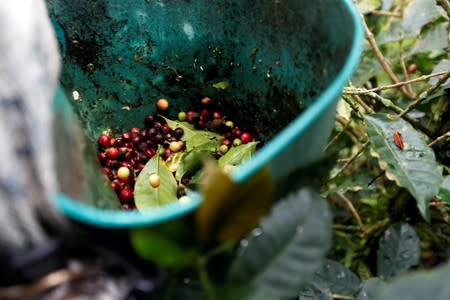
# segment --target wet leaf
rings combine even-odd
[[[264,289],[279,299],[287,299],[295,297],[303,286],[311,281],[314,274],[321,266],[331,242],[331,215],[327,203],[306,187],[277,203],[273,208],[271,213],[262,220],[259,227],[253,230],[246,238],[241,241],[237,256],[232,264],[229,276],[232,283],[246,283],[251,285],[256,289]]]
[[[136,205],[139,210],[143,210],[149,208],[159,207],[166,204],[177,200],[177,183],[172,174],[158,154],[153,156],[153,158],[148,161],[136,180],[134,195]],[[160,178],[160,186],[155,188],[149,184],[149,178],[151,174],[157,174]]]
[[[445,176],[440,187],[440,189],[438,195],[439,198],[449,204],[450,204],[450,175],[446,175],[448,176]]]
[[[350,270],[341,264],[335,261],[327,259],[320,270],[314,274],[313,282],[317,285],[323,289],[329,289],[332,293],[341,295],[350,296],[354,295],[358,291],[360,287],[361,281],[357,275],[356,275]]]
[[[184,245],[175,239],[171,238],[169,234],[158,228],[148,227],[150,228],[141,228],[130,230],[130,240],[134,250],[142,259],[149,260],[158,264],[159,265],[167,267],[179,267],[186,266],[192,263],[197,254],[197,250],[193,248],[184,246]]]
[[[381,168],[386,171],[386,175],[390,180],[394,180],[398,185],[409,190],[416,200],[420,212],[425,220],[429,220],[429,212],[428,201],[437,194],[442,178],[442,171],[437,164],[434,152],[427,144],[424,139],[409,123],[402,119],[393,120],[393,118],[386,114],[379,113],[365,117],[368,135],[371,143],[371,151],[373,156],[377,157]],[[400,149],[394,144],[393,135],[395,131],[399,132],[402,137],[404,145],[404,149]]]
[[[298,300],[331,300],[333,299],[332,295],[329,290],[326,290],[314,284],[309,284],[300,291],[299,295]]]
[[[218,166],[216,161],[212,160],[206,160],[203,169],[203,173],[202,180],[199,185],[204,197],[203,201],[197,210],[195,215],[199,237],[203,240],[216,239],[223,241],[228,240],[235,240],[240,238],[247,233],[257,225],[261,217],[269,210],[274,192],[274,188],[270,174],[266,168],[261,169],[245,182],[240,184],[233,182]]]
[[[412,0],[407,6],[404,12],[404,16],[403,18],[402,25],[406,32],[412,34],[418,33],[419,30],[426,24],[430,22],[440,15],[436,1],[437,0]]]
[[[223,156],[219,158],[218,163],[220,167],[222,167],[226,165],[238,165],[251,158],[254,153],[256,149],[256,144],[257,146],[258,142],[248,142],[250,143],[240,145],[236,147],[231,147]]]
[[[378,278],[374,278],[368,279],[368,280],[364,282],[360,291],[357,297],[356,296],[356,300],[374,300],[379,293],[385,288],[386,284],[386,283]]]
[[[178,166],[175,176],[176,180],[180,180],[188,173],[193,173],[197,171],[202,165],[203,160],[207,157],[211,156],[211,152],[204,150],[196,150],[189,152],[184,158]]]
[[[379,296],[374,299],[376,300],[408,299],[422,299],[445,300],[449,299],[450,291],[450,286],[448,283],[448,278],[450,278],[450,266],[448,262],[444,265],[436,268],[430,271],[421,271],[398,277],[390,284],[385,286],[379,292]]]
[[[377,253],[377,271],[378,275],[388,279],[406,271],[411,267],[419,263],[420,248],[419,239],[413,227],[408,224],[395,224],[390,226],[385,232],[379,243],[379,249]]]

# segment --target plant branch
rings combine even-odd
[[[365,142],[367,143],[364,143],[358,151],[358,152],[353,155],[346,163],[331,179],[334,179],[342,173],[343,173],[348,166],[355,161],[358,156],[368,147],[369,143],[369,141]]]
[[[336,114],[335,118],[337,122],[341,124],[344,128],[345,132],[347,132],[352,141],[356,144],[360,144],[360,142],[358,136],[358,135],[350,126],[351,121],[348,120],[341,116],[337,114]]]
[[[375,10],[371,11],[371,14],[378,16],[386,16],[398,18],[402,18],[403,16],[402,14],[397,12],[393,12],[381,10]]]
[[[389,64],[387,63],[385,58],[381,51],[376,42],[373,34],[369,28],[367,24],[363,15],[361,14],[362,21],[366,36],[369,43],[372,48],[377,59],[393,83],[396,84],[400,82],[400,81],[392,70]],[[399,86],[400,91],[406,96],[410,98],[411,98],[411,96],[408,92],[403,86]]]
[[[357,211],[350,200],[342,193],[338,192],[337,195],[340,199],[347,207],[351,213],[355,220],[360,230],[360,231],[364,232],[364,225]]]
[[[352,95],[365,95],[374,92],[376,92],[387,89],[396,88],[400,86],[404,86],[413,83],[430,79],[430,78],[443,75],[448,73],[448,71],[441,71],[443,72],[439,72],[421,76],[413,79],[400,82],[393,84],[380,86],[375,88],[369,89],[358,88],[348,87],[344,87],[343,94]]]
[[[447,80],[450,76],[450,71],[447,71],[444,76],[441,77],[435,84],[430,87],[423,93],[413,102],[401,113],[400,113],[398,117],[402,117],[406,114],[413,109],[423,101],[433,92],[440,86],[447,81]]]
[[[361,234],[361,238],[364,238],[368,236],[377,230],[382,228],[389,224],[390,220],[389,219],[385,219],[378,222],[364,230]]]
[[[342,295],[336,294],[332,294],[332,298],[338,300],[353,300],[353,297],[349,296]]]
[[[449,131],[444,134],[438,137],[427,145],[430,147],[432,147],[436,144],[447,138],[450,138],[450,131]]]

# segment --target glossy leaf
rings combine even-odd
[[[200,131],[190,137],[186,142],[186,151],[190,152],[196,150],[196,151],[205,150],[211,152],[217,152],[220,146],[220,142],[223,138],[219,135],[213,132],[205,131]]]
[[[250,143],[240,145],[236,147],[232,147],[221,157],[220,157],[218,161],[219,167],[222,167],[226,165],[238,165],[251,158],[251,157],[254,153],[256,149],[258,142],[248,142]]]
[[[449,71],[450,69],[450,60],[446,59],[444,59],[434,66],[432,71],[433,73],[445,71]],[[429,84],[435,84],[439,79],[438,77],[434,77],[429,80]],[[442,87],[445,88],[449,88],[450,86],[450,77],[446,82],[442,84]]]
[[[396,224],[390,226],[385,232],[379,243],[379,249],[377,253],[377,268],[378,276],[381,276],[387,279],[404,272],[413,266],[419,264],[420,247],[419,243],[420,241],[413,227],[408,224]]]
[[[179,121],[175,121],[167,118],[161,115],[158,116],[162,118],[166,121],[166,122],[170,129],[174,130],[177,128],[182,128],[184,132],[183,136],[182,137],[183,140],[187,140],[191,138],[192,136],[198,132],[199,131],[195,129],[193,125],[187,122],[183,121],[184,122]]]
[[[378,278],[375,277],[368,280],[363,283],[362,287],[355,300],[374,300],[380,292],[384,290],[386,283]]]
[[[438,195],[439,198],[449,204],[450,204],[450,175],[446,175],[448,176],[445,176],[440,187],[440,189]]]
[[[409,55],[426,52],[433,51],[442,51],[448,47],[447,39],[448,33],[448,21],[437,25],[432,28],[426,32],[423,36],[417,39],[413,48],[410,52]]]
[[[429,221],[429,212],[428,201],[437,194],[442,178],[442,171],[437,164],[434,152],[427,144],[424,139],[409,123],[402,119],[395,119],[389,115],[378,113],[365,117],[368,135],[371,143],[371,152],[373,156],[377,157],[381,168],[386,171],[386,175],[390,180],[394,180],[398,185],[409,190],[416,200],[420,212],[425,219]],[[393,138],[394,132],[399,132],[402,137],[404,145],[404,149],[399,149],[395,144]]]
[[[159,155],[154,155],[146,164],[144,168],[136,179],[134,194],[135,202],[138,209],[142,210],[148,208],[158,207],[177,200],[177,182],[164,162]],[[155,188],[149,184],[149,178],[151,174],[157,174],[160,178],[160,186]]]
[[[331,216],[327,203],[311,191],[305,188],[277,203],[270,214],[262,220],[259,227],[253,230],[246,238],[241,241],[237,256],[231,265],[230,278],[231,282],[238,283],[249,283],[256,289],[265,289],[280,299],[287,299],[298,295],[299,290],[312,279],[314,273],[321,267],[325,255],[331,243]]]
[[[390,284],[381,289],[378,296],[374,300],[410,299],[420,299],[448,300],[450,293],[450,286],[448,283],[450,276],[450,266],[447,262],[445,265],[436,268],[430,271],[421,271],[405,275],[399,277]]]
[[[172,153],[167,159],[165,162],[168,168],[172,173],[177,171],[180,166],[184,161],[185,160],[186,152],[175,152],[177,153]]]
[[[314,274],[313,282],[324,289],[328,289],[335,294],[350,296],[354,295],[358,291],[360,287],[361,281],[357,275],[356,275],[350,270],[341,264],[335,261],[327,259],[320,270]]]
[[[271,180],[270,174],[266,168],[261,169],[245,182],[240,184],[235,184],[222,169],[218,167],[217,162],[213,160],[206,160],[203,169],[203,173],[202,180],[199,185],[204,197],[203,201],[197,210],[195,215],[199,237],[204,240],[212,239],[225,240],[233,240],[238,239],[247,233],[257,225],[261,217],[269,210],[274,192],[274,186]]]

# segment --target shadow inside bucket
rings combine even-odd
[[[273,180],[296,167],[318,158],[329,134],[334,120],[334,108],[339,91],[355,64],[360,40],[355,12],[347,1],[303,1],[143,1],[127,2],[116,0],[82,1],[47,0],[49,11],[60,45],[63,62],[61,83],[70,104],[65,104],[61,93],[56,100],[55,119],[60,126],[56,126],[60,181],[64,194],[95,207],[117,209],[120,205],[95,159],[96,138],[105,129],[122,132],[132,127],[141,127],[144,116],[155,112],[154,100],[163,97],[170,99],[171,106],[167,114],[173,118],[179,111],[197,107],[198,100],[205,96],[213,98],[224,113],[241,126],[255,128],[258,140],[268,143],[269,147],[260,151],[251,162],[248,174],[265,165],[271,165]],[[69,111],[73,111],[81,122],[82,132],[77,129],[75,118]],[[323,96],[325,89],[334,86],[331,94]],[[227,88],[218,88],[216,83],[227,82]],[[324,102],[314,110],[309,109],[318,102]],[[283,160],[291,162],[284,166]],[[81,138],[85,132],[87,139]]]

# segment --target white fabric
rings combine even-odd
[[[44,241],[47,237],[37,221],[37,211],[43,211],[44,215],[59,218],[49,201],[57,188],[54,172],[53,151],[51,136],[51,102],[57,82],[60,64],[57,43],[47,13],[44,0],[16,0],[14,1],[3,1],[0,7],[0,206],[0,250],[5,247],[13,249],[29,247]]]

